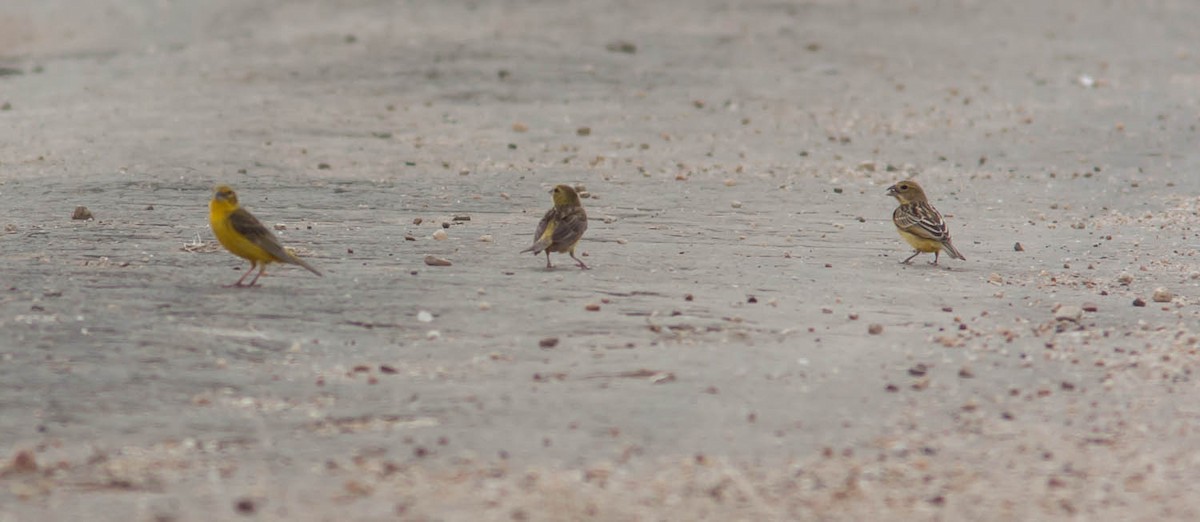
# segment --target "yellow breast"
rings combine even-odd
[[[272,255],[235,230],[230,222],[229,217],[236,207],[227,203],[214,200],[210,202],[210,224],[214,234],[222,246],[235,255],[253,262],[268,263],[278,261]]]
[[[915,249],[921,252],[930,253],[939,252],[943,247],[942,242],[933,239],[923,238],[900,229],[897,230],[901,237]]]

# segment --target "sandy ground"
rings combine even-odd
[[[1193,520],[1200,518],[1197,383],[1198,122],[1200,79],[1195,3],[987,2],[450,1],[444,2],[231,0],[204,2],[17,0],[0,6],[0,262],[0,521],[47,520],[976,520]],[[281,266],[253,290],[226,288],[246,267],[213,244],[205,208],[215,183],[233,184],[246,205],[327,276]],[[905,266],[884,187],[911,175],[925,184],[968,260]],[[590,272],[521,254],[556,182],[586,185],[591,226],[582,247]],[[427,254],[449,259],[452,267],[426,266]],[[96,219],[70,219],[82,204]]]

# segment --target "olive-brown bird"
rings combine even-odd
[[[241,286],[246,277],[259,266],[258,274],[246,286],[254,286],[259,277],[265,273],[266,265],[275,262],[299,265],[319,276],[323,275],[319,271],[284,248],[274,234],[245,209],[239,206],[236,193],[228,186],[222,185],[215,188],[214,196],[210,203],[210,224],[214,234],[222,246],[232,253],[250,261],[251,267],[233,286]]]
[[[942,216],[928,201],[923,189],[914,180],[904,180],[887,188],[887,195],[895,197],[900,204],[893,213],[893,221],[900,236],[915,249],[914,254],[901,262],[906,264],[921,253],[934,253],[936,259],[930,264],[937,265],[939,253],[944,249],[950,257],[965,260],[964,256],[953,246],[947,226]]]
[[[546,268],[553,268],[550,259],[550,252],[568,253],[581,269],[588,269],[588,265],[574,256],[575,248],[588,227],[588,219],[577,192],[569,185],[557,185],[552,191],[554,206],[542,218],[535,233],[533,245],[521,252],[531,252],[535,255],[545,251],[547,261]]]

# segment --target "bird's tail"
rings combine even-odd
[[[548,234],[544,234],[542,238],[541,238],[529,247],[521,251],[520,253],[532,252],[535,256],[543,250],[549,247],[552,242],[552,237]]]
[[[942,243],[945,249],[950,256],[952,258],[961,260],[965,260],[965,258],[952,244],[948,238],[947,240]]]
[[[290,263],[295,264],[304,268],[308,270],[318,276],[323,276],[323,274],[311,265],[298,257],[294,255],[292,255],[289,261]]]

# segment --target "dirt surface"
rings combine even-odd
[[[1199,200],[1197,3],[742,1],[443,2],[231,0],[204,2],[17,0],[0,4],[0,412],[0,520],[868,520],[1193,520],[1200,518],[1197,386]],[[205,206],[215,183],[227,183],[284,241],[325,272],[323,279],[295,267],[273,267],[257,289],[226,288],[246,266],[213,243]],[[945,215],[965,261],[897,263],[909,254],[892,229],[886,186],[907,176],[920,180]],[[557,182],[585,185],[591,226],[581,246],[590,271],[522,254]],[[76,206],[87,206],[95,219],[72,220]],[[453,265],[426,266],[429,254]]]

